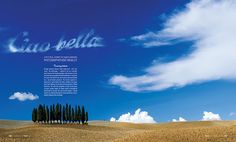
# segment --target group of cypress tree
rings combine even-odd
[[[54,123],[58,123],[62,124],[69,123],[87,124],[88,122],[88,113],[85,109],[83,105],[81,109],[80,106],[71,107],[71,105],[65,104],[67,105],[62,105],[58,103],[56,105],[54,104],[49,106],[40,104],[38,107],[33,109],[32,114],[32,121],[34,122],[51,124]]]

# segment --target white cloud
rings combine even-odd
[[[111,121],[122,122],[137,123],[156,123],[156,121],[147,113],[149,112],[143,111],[142,112],[140,108],[136,110],[134,114],[129,113],[129,112],[125,114],[122,114],[117,121],[113,116],[110,120]]]
[[[111,117],[110,120],[111,122],[115,122],[117,120],[113,117]]]
[[[27,92],[29,93],[21,92],[16,92],[8,98],[11,100],[18,99],[19,101],[23,101],[30,100],[32,101],[40,98],[39,97],[38,95],[32,95],[34,94]]]
[[[187,120],[182,117],[179,117],[179,119],[172,119],[172,122],[186,122]]]
[[[144,75],[129,77],[122,75],[115,75],[109,79],[110,84],[116,85],[120,86],[123,90],[139,92],[144,91],[155,91],[162,90],[174,87],[182,87],[191,84],[223,79],[224,80],[229,80],[236,79],[236,42],[235,38],[236,34],[236,0],[193,0],[192,2],[188,3],[184,9],[173,14],[164,24],[164,28],[157,32],[150,32],[143,35],[132,37],[131,39],[138,43],[142,43],[145,47],[165,45],[168,44],[174,44],[175,42],[192,41],[194,49],[189,55],[180,58],[174,61],[166,63],[160,63],[154,64],[147,68],[146,69]]]
[[[203,112],[203,116],[202,120],[204,121],[208,121],[221,120],[221,118],[219,114],[214,114],[213,112],[209,112],[205,111]]]

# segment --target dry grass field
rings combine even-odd
[[[102,142],[106,141],[123,142],[145,142],[143,141],[152,142],[236,142],[236,121],[224,121],[202,122],[180,122],[174,123],[152,124],[140,124],[120,123],[100,121],[95,121],[91,122],[87,125],[82,126],[82,125],[71,124],[63,125],[44,125],[32,124],[31,122],[19,121],[0,121],[0,142]]]

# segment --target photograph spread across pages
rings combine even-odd
[[[0,142],[236,142],[236,0],[0,0]]]

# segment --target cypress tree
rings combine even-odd
[[[75,106],[75,110],[74,121],[77,122],[78,113],[77,108],[77,106]]]
[[[57,102],[56,106],[55,115],[55,119],[57,122],[58,124],[59,118],[59,104]]]
[[[65,106],[63,106],[63,119],[62,117],[63,124],[65,122],[66,118],[66,113],[65,115],[66,110],[65,112]]]
[[[38,119],[38,109],[36,107],[34,111],[35,111],[35,118],[36,120],[35,123]]]
[[[71,105],[69,105],[69,122],[71,122]]]
[[[53,103],[52,110],[52,120],[53,124],[56,118],[55,117],[55,105]]]
[[[80,125],[81,117],[81,113],[80,106],[78,106],[78,110],[77,119]]]
[[[40,121],[40,116],[39,107],[38,105],[37,112],[37,120],[39,124]]]
[[[35,107],[32,112],[32,121],[35,122],[37,121],[37,109]]]
[[[88,112],[86,111],[85,118],[86,124],[88,121]]]
[[[43,120],[43,106],[40,104],[38,107],[38,115],[37,116],[38,122],[42,122]]]
[[[46,120],[46,108],[44,104],[43,106],[42,119],[42,120],[45,124]]]
[[[71,119],[74,124],[74,116],[75,112],[74,114],[74,108],[72,108]]]
[[[49,109],[47,105],[46,108],[46,122],[49,123]]]
[[[82,107],[82,110],[81,119],[83,125],[85,121],[85,110],[83,105]]]
[[[65,112],[66,116],[65,119],[66,117],[66,124],[69,120],[69,107],[67,103],[66,106],[66,114]]]
[[[53,118],[52,105],[50,105],[50,123],[52,123]]]
[[[63,105],[59,104],[59,120],[61,124],[62,118],[62,106]]]

